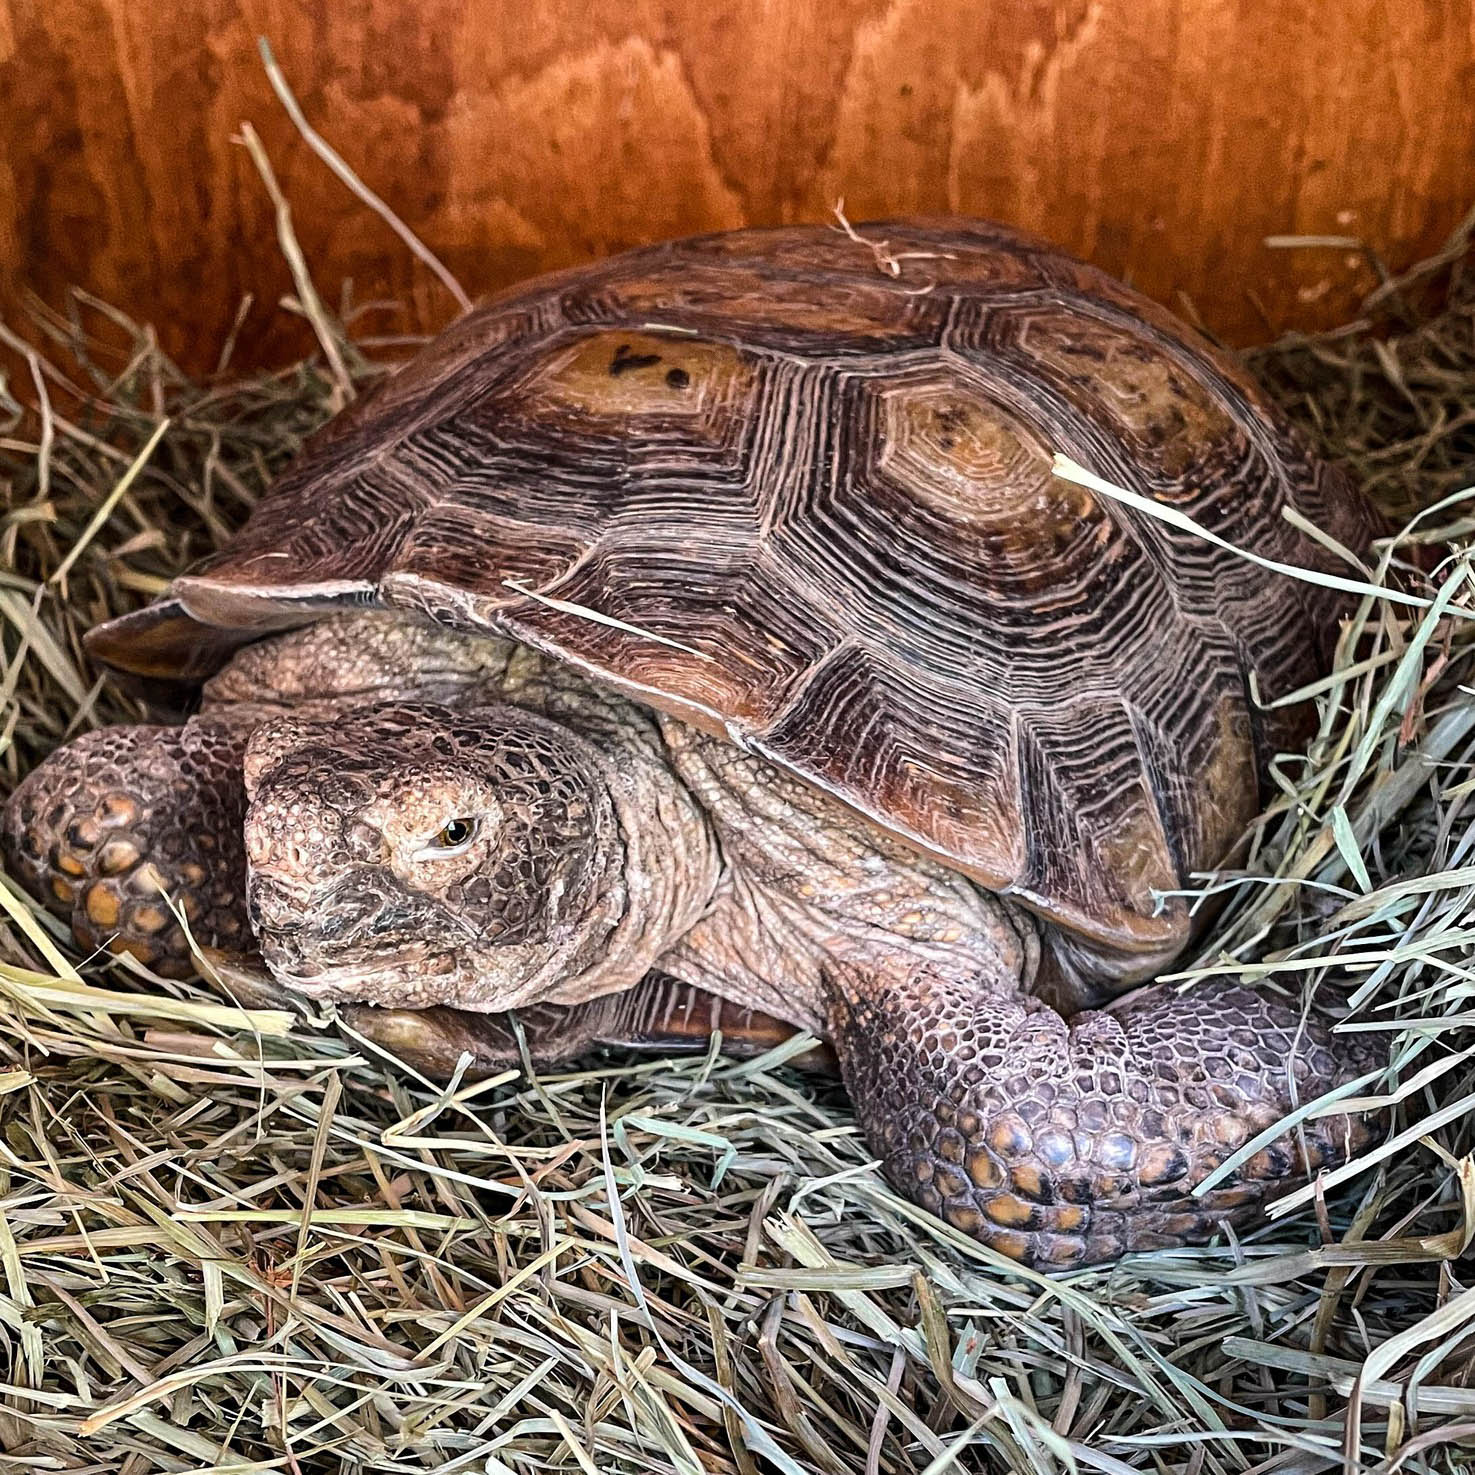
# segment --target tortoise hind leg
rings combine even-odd
[[[197,944],[235,949],[246,940],[241,755],[254,721],[244,712],[225,712],[196,717],[183,727],[119,726],[87,733],[53,753],[16,788],[0,817],[0,843],[7,867],[38,900],[67,921],[81,946],[131,954],[163,976],[188,977],[197,972],[186,937],[170,907],[170,901],[187,919]]]
[[[1202,1242],[1226,1220],[1251,1214],[1274,1195],[1361,1148],[1371,1137],[1365,1120],[1350,1115],[1321,1118],[1275,1140],[1219,1185],[1197,1198],[1191,1190],[1232,1152],[1298,1104],[1379,1063],[1360,1037],[1339,1037],[1268,996],[1242,988],[1203,988],[1184,996],[1165,989],[1145,989],[1110,1012],[1087,1011],[1068,1021],[1036,999],[920,971],[901,981],[847,971],[836,973],[831,1026],[845,1081],[873,1149],[899,1191],[993,1248],[1043,1270],[1107,1261],[1125,1252]]]

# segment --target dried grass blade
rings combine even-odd
[[[48,582],[65,592],[67,575],[96,535],[105,524],[124,495],[128,492],[170,427],[168,417],[160,420],[138,454],[99,505],[94,515],[67,553]]]
[[[1139,512],[1178,528],[1270,571],[1326,588],[1422,610],[1430,609],[1431,601],[1399,590],[1361,580],[1355,580],[1266,558],[1229,542],[1167,503],[1156,501],[1109,482],[1059,452],[1054,454],[1052,468],[1055,475],[1121,502]],[[1446,612],[1475,619],[1475,610],[1449,605]]]
[[[241,124],[240,138],[247,149],[273,203],[280,246],[290,268],[299,301],[313,328],[335,382],[336,392],[333,409],[338,410],[355,400],[356,392],[345,362],[340,341],[313,283],[307,263],[296,237],[290,205],[281,189],[266,151],[250,122]]]
[[[408,227],[380,196],[370,189],[340,155],[307,121],[265,37],[258,37],[258,48],[271,85],[298,131],[314,152],[351,191],[385,221],[416,258],[426,265],[452,296],[462,314],[471,310],[471,301],[451,272]]]

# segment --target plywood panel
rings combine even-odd
[[[840,196],[852,218],[950,210],[1002,218],[1047,234],[1173,304],[1187,296],[1211,328],[1240,341],[1337,320],[1372,280],[1366,261],[1349,251],[1270,252],[1262,238],[1275,233],[1360,234],[1398,265],[1433,247],[1475,194],[1475,155],[1469,131],[1475,39],[1467,0],[765,0],[367,0],[296,5],[288,0],[0,0],[0,300],[10,316],[23,287],[55,303],[76,283],[161,326],[167,345],[197,367],[211,363],[243,293],[258,298],[242,344],[257,358],[285,347],[273,302],[288,286],[262,187],[232,135],[246,118],[262,133],[293,203],[302,245],[326,290],[351,275],[358,296],[406,299],[420,327],[445,320],[449,300],[307,151],[273,99],[254,48],[268,35],[309,116],[474,292],[661,236],[741,224],[823,219]]]

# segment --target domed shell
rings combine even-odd
[[[1263,760],[1295,735],[1288,712],[1259,706],[1319,676],[1336,633],[1337,601],[1163,521],[1052,475],[1052,452],[1185,514],[1229,543],[1283,563],[1324,564],[1328,556],[1285,517],[1292,508],[1349,546],[1364,547],[1375,526],[1367,506],[1340,473],[1314,460],[1238,368],[1167,314],[1096,270],[998,226],[951,221],[737,232],[674,242],[538,281],[466,316],[327,434],[280,480],[225,551],[179,581],[160,606],[95,631],[94,650],[117,667],[198,676],[240,641],[341,606],[374,603],[423,611],[464,629],[503,632],[798,773],[877,822],[1060,925],[1079,971],[1123,978],[1149,971],[1181,948],[1189,930],[1183,903],[1162,896],[1224,860],[1257,809]]]

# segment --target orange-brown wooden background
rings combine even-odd
[[[310,118],[474,292],[642,241],[742,223],[824,219],[841,195],[851,218],[947,210],[995,216],[1042,231],[1180,308],[1186,296],[1209,326],[1239,341],[1337,320],[1373,281],[1363,258],[1343,248],[1268,250],[1267,234],[1305,233],[1360,236],[1396,266],[1435,246],[1475,194],[1475,21],[1465,0],[0,0],[0,311],[13,321],[24,288],[55,304],[76,283],[159,325],[167,345],[195,366],[211,364],[244,292],[258,301],[241,342],[248,359],[286,348],[275,300],[289,287],[262,185],[232,134],[248,118],[262,134],[294,206],[300,241],[327,296],[347,274],[359,295],[406,299],[422,325],[444,321],[452,305],[391,235],[313,159],[272,96],[254,46],[267,35]]]

